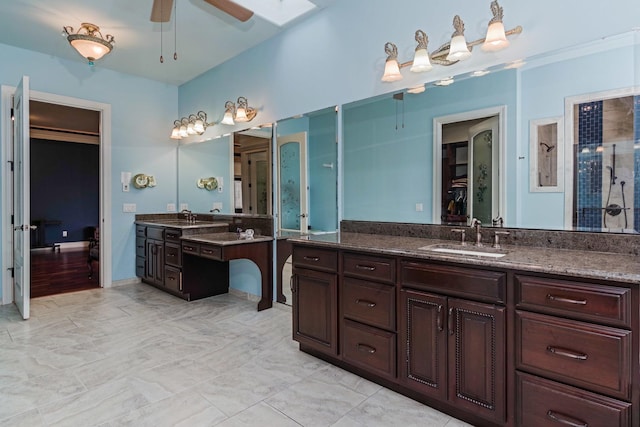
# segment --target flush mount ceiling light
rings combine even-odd
[[[174,120],[174,126],[171,133],[171,139],[175,139],[179,140],[194,135],[202,135],[205,131],[207,127],[215,125],[215,123],[207,123],[207,114],[203,111],[199,111],[198,113],[189,115],[188,117],[184,117],[179,120]]]
[[[100,59],[107,54],[113,49],[115,41],[113,36],[109,34],[103,37],[98,26],[90,23],[82,23],[79,29],[74,33],[73,27],[69,26],[64,26],[62,34],[76,51],[87,60],[89,65],[93,66],[95,61]]]
[[[224,116],[221,122],[222,124],[233,125],[237,122],[248,122],[252,120],[257,116],[257,109],[248,106],[247,98],[240,96],[235,104],[231,101],[225,102],[225,111]]]
[[[415,72],[425,72],[432,69],[432,64],[447,66],[452,65],[471,56],[472,47],[482,44],[483,51],[495,51],[505,48],[509,45],[507,36],[522,33],[522,27],[518,26],[508,31],[504,31],[503,18],[503,10],[495,0],[491,4],[491,9],[493,16],[489,23],[485,38],[467,42],[464,36],[464,23],[458,14],[454,17],[453,24],[455,30],[450,41],[429,54],[427,48],[428,38],[422,30],[416,30],[415,39],[418,44],[416,48],[413,60],[403,63],[399,63],[397,57],[398,50],[396,45],[390,42],[385,43],[385,52],[387,56],[385,63],[385,69],[381,80],[385,82],[391,82],[403,79],[400,69],[411,66],[410,71]]]

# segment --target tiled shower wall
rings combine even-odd
[[[603,144],[603,101],[594,101],[578,105],[578,135],[577,156],[578,168],[576,172],[577,191],[576,212],[576,224],[579,229],[600,229],[602,225],[602,155],[595,149]]]

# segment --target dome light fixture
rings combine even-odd
[[[95,62],[111,52],[114,46],[115,41],[113,36],[109,34],[103,37],[98,26],[90,23],[82,23],[75,34],[73,27],[69,26],[63,27],[62,36],[64,36],[73,48],[83,57],[87,60],[89,65],[93,66]]]

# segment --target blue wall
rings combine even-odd
[[[42,237],[40,243],[73,242],[86,240],[85,228],[99,225],[99,145],[31,139],[31,213],[32,225],[36,220],[59,221],[59,224],[42,224],[38,234]],[[62,230],[68,231],[67,237],[63,237]],[[32,247],[36,244],[32,237]]]

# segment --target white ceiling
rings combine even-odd
[[[271,37],[289,26],[294,25],[310,15],[328,6],[336,0],[310,0],[319,7],[280,28],[256,14],[243,24],[202,0],[175,0],[177,13],[172,15],[171,22],[162,24],[150,22],[150,14],[153,0],[11,0],[2,2],[0,14],[0,43],[40,52],[53,56],[83,62],[83,60],[61,35],[63,26],[71,26],[76,30],[82,22],[92,23],[99,26],[103,35],[110,34],[115,37],[115,47],[111,54],[96,62],[95,66],[178,85],[195,77]],[[160,64],[161,38],[164,63]],[[178,59],[173,59],[173,51],[177,51]],[[177,50],[173,46],[177,38]],[[244,0],[235,0],[241,4]],[[283,3],[289,0],[278,0]]]

